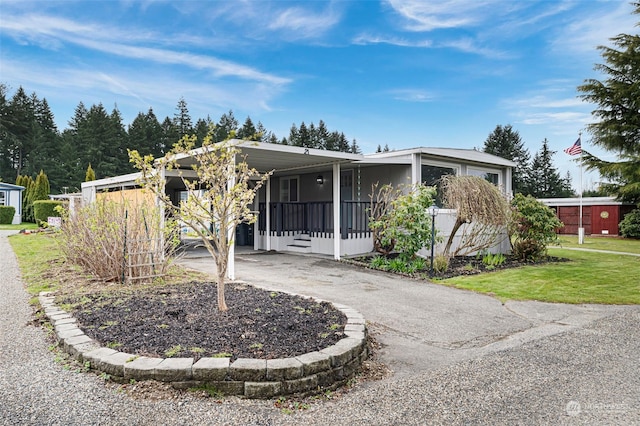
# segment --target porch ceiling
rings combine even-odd
[[[233,140],[241,150],[241,155],[246,155],[246,161],[248,165],[262,173],[272,171],[276,173],[303,169],[310,172],[326,170],[334,163],[349,163],[363,159],[362,155],[300,147],[239,140]],[[181,167],[190,167],[194,162],[193,156],[179,158],[178,161]]]

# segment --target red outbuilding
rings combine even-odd
[[[619,224],[626,214],[636,207],[632,204],[624,203],[616,201],[614,197],[584,197],[582,200],[582,225],[585,230],[585,235],[619,235]],[[580,198],[548,198],[538,200],[554,210],[559,220],[563,222],[565,226],[558,230],[558,234],[578,234],[578,229],[580,221]]]

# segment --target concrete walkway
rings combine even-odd
[[[370,324],[369,328],[384,346],[381,353],[382,361],[395,371],[395,378],[412,375],[497,351],[515,347],[527,342],[582,327],[591,322],[635,307],[592,305],[574,305],[510,301],[504,304],[490,296],[364,269],[324,258],[281,253],[254,252],[236,255],[236,277],[251,284],[274,290],[289,291],[351,306],[363,314]],[[205,251],[194,250],[180,261],[187,267],[214,275],[216,266]]]
[[[601,253],[618,255],[633,256],[640,257],[640,254],[637,253],[625,252],[606,250],[596,249],[573,247],[550,246],[549,248],[554,249],[559,249],[579,251]]]

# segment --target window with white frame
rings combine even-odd
[[[471,176],[477,176],[483,178],[494,185],[499,186],[502,184],[501,180],[501,174],[499,170],[493,169],[487,169],[475,168],[467,167],[467,174]]]
[[[446,175],[457,175],[458,171],[457,167],[443,163],[439,164],[422,164],[421,169],[422,183],[428,186],[435,186],[439,179]]]
[[[280,202],[297,202],[299,199],[299,179],[296,175],[295,177],[288,177],[280,178],[280,191],[279,198]]]
[[[5,191],[0,191],[0,206],[5,206],[7,202],[7,198],[6,193]]]

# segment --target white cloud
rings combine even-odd
[[[638,29],[636,25],[638,17],[632,14],[633,6],[626,2],[603,2],[599,8],[588,8],[581,12],[577,11],[572,21],[565,26],[558,32],[556,40],[552,43],[552,47],[561,53],[572,52],[582,55],[586,52],[593,52],[594,56],[598,54],[596,47],[602,45],[610,45],[610,38],[622,33],[629,34],[638,34]]]
[[[433,94],[421,89],[394,89],[387,92],[396,100],[408,102],[419,102],[419,103],[432,101],[435,97]]]
[[[432,47],[433,44],[431,40],[416,40],[416,41],[405,39],[407,38],[393,37],[377,36],[366,34],[362,34],[357,36],[353,39],[352,43],[357,45],[380,44],[386,44],[395,46],[425,48]]]
[[[25,17],[14,17],[0,21],[0,28],[7,33],[13,35],[17,40],[31,41],[39,44],[45,48],[61,49],[65,43],[73,44],[112,55],[142,60],[148,60],[163,64],[181,65],[185,68],[208,70],[215,76],[233,77],[278,85],[284,85],[290,83],[289,79],[261,72],[251,67],[229,61],[218,59],[212,56],[179,52],[174,50],[154,47],[136,46],[132,43],[140,44],[152,40],[157,41],[152,33],[136,31],[132,32],[124,31],[119,28],[104,27],[96,24],[85,24],[66,19],[36,15],[30,15]],[[126,40],[127,45],[119,41]]]
[[[461,0],[425,1],[421,0],[387,0],[391,7],[408,21],[406,29],[412,31],[430,31],[443,28],[455,28],[471,26],[483,21],[488,14],[492,12],[492,9],[500,7],[495,0],[485,1],[477,0],[473,1]]]
[[[333,10],[333,8],[329,8],[321,13],[315,13],[299,7],[292,7],[278,12],[272,19],[268,25],[268,29],[286,32],[288,39],[313,38],[320,36],[328,31],[340,21],[340,15]]]

